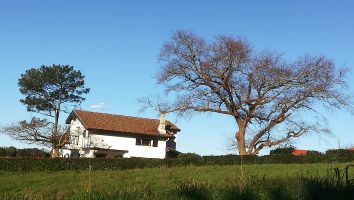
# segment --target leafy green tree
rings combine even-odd
[[[0,157],[6,157],[6,151],[5,147],[0,147]]]
[[[17,149],[15,147],[11,146],[6,148],[5,147],[6,157],[15,157],[16,155]]]
[[[23,121],[8,127],[3,128],[2,132],[4,132],[15,139],[19,139],[23,141],[30,141],[39,144],[47,144],[49,143],[52,149],[51,157],[59,157],[59,149],[65,144],[66,140],[63,140],[64,131],[60,131],[59,122],[60,113],[65,112],[68,107],[77,105],[84,101],[83,95],[89,93],[90,89],[85,87],[85,76],[78,70],[74,70],[73,66],[65,65],[58,65],[46,66],[44,65],[39,68],[32,68],[26,71],[18,80],[18,84],[20,92],[25,97],[19,101],[26,106],[28,111],[38,113],[53,119],[53,122],[41,121],[39,118],[33,119],[29,122]],[[48,127],[48,124],[52,124],[50,133],[44,134],[42,130],[44,127]],[[38,133],[43,133],[40,138]]]

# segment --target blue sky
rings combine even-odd
[[[242,36],[248,38],[256,50],[271,49],[284,53],[289,60],[305,54],[316,55],[324,55],[335,60],[338,65],[344,65],[350,68],[354,68],[354,1],[271,1],[190,1],[186,0],[176,1],[99,1],[17,1],[0,1],[0,85],[2,92],[0,103],[0,125],[18,120],[27,119],[35,115],[26,112],[26,108],[18,102],[21,96],[18,90],[17,81],[21,74],[28,68],[54,64],[69,64],[82,71],[86,76],[87,86],[91,88],[91,93],[86,96],[87,100],[82,105],[83,109],[95,111],[91,106],[101,102],[106,102],[104,112],[144,117],[157,118],[159,114],[154,112],[138,113],[139,105],[136,99],[140,97],[160,93],[162,88],[157,85],[153,77],[160,67],[157,58],[162,43],[168,39],[174,30],[193,30],[196,34],[209,38],[221,34]],[[233,152],[227,150],[228,138],[232,137],[237,128],[231,118],[214,114],[194,115],[190,120],[179,119],[177,124],[182,130],[177,139],[177,148],[183,152],[195,152],[201,154],[224,154]],[[329,136],[310,135],[300,139],[295,143],[296,147],[323,151],[338,146],[338,138],[342,146],[354,144],[354,117],[343,111],[333,113],[327,111],[328,124],[335,135]],[[4,135],[0,135],[0,146],[29,147],[25,144],[20,144]],[[354,89],[353,69],[348,78],[350,94]],[[169,114],[168,118],[174,121],[174,116]],[[66,118],[65,113],[61,118]]]

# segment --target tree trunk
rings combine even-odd
[[[58,130],[59,116],[60,110],[58,109],[56,110],[55,111],[55,119],[53,128],[52,137],[52,145],[51,158],[58,158],[59,156],[59,147],[57,147],[58,143],[60,146],[60,141],[57,140],[61,140],[58,137]]]
[[[59,156],[59,152],[60,148],[58,147],[53,147],[51,151],[51,158],[58,158]]]
[[[237,147],[239,152],[239,155],[246,155],[247,153],[246,154],[245,141],[245,128],[242,124],[241,127],[239,124],[239,130],[236,132],[235,137],[237,143]]]
[[[57,134],[58,130],[59,117],[60,111],[58,108],[56,111],[55,109],[55,119],[53,129],[53,133],[52,133],[55,139],[56,139]]]

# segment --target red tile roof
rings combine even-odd
[[[349,149],[349,150],[353,150],[354,152],[354,147],[350,148]]]
[[[308,150],[294,149],[292,153],[294,155],[307,155],[308,154]]]
[[[157,119],[140,118],[136,117],[127,116],[110,114],[94,112],[79,110],[73,110],[65,122],[69,125],[71,121],[75,116],[82,122],[86,129],[90,130],[100,130],[112,132],[125,133],[138,134],[151,136],[170,137],[174,137],[172,131],[178,132],[181,130],[172,123],[166,120],[166,124],[167,134],[160,134],[157,129],[159,124],[159,120]]]

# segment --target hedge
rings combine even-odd
[[[18,149],[12,146],[8,147],[0,147],[0,157],[14,157],[33,158],[42,158],[49,157],[49,153],[45,152],[43,148],[42,150],[36,148],[32,148]]]
[[[327,149],[326,154],[332,161],[345,162],[347,160],[353,160],[354,151],[353,150],[343,149],[336,149],[334,150],[328,150]]]
[[[284,155],[284,154],[288,155],[292,154],[292,153],[295,149],[295,147],[287,147],[285,148],[278,148],[270,151],[270,155],[280,155],[278,154]]]
[[[77,159],[71,158],[59,158],[55,159],[45,158],[0,158],[0,171],[21,171],[25,172],[32,171],[51,171],[74,170],[121,170],[146,168],[163,167],[173,167],[194,165],[194,166],[217,165],[231,165],[250,164],[278,164],[311,163],[354,162],[354,151],[330,151],[325,154],[301,156],[276,154],[277,155],[255,156],[243,156],[233,155],[211,156],[202,156],[190,153],[182,154],[177,159],[157,159],[135,158],[109,159],[97,159],[81,158]]]

